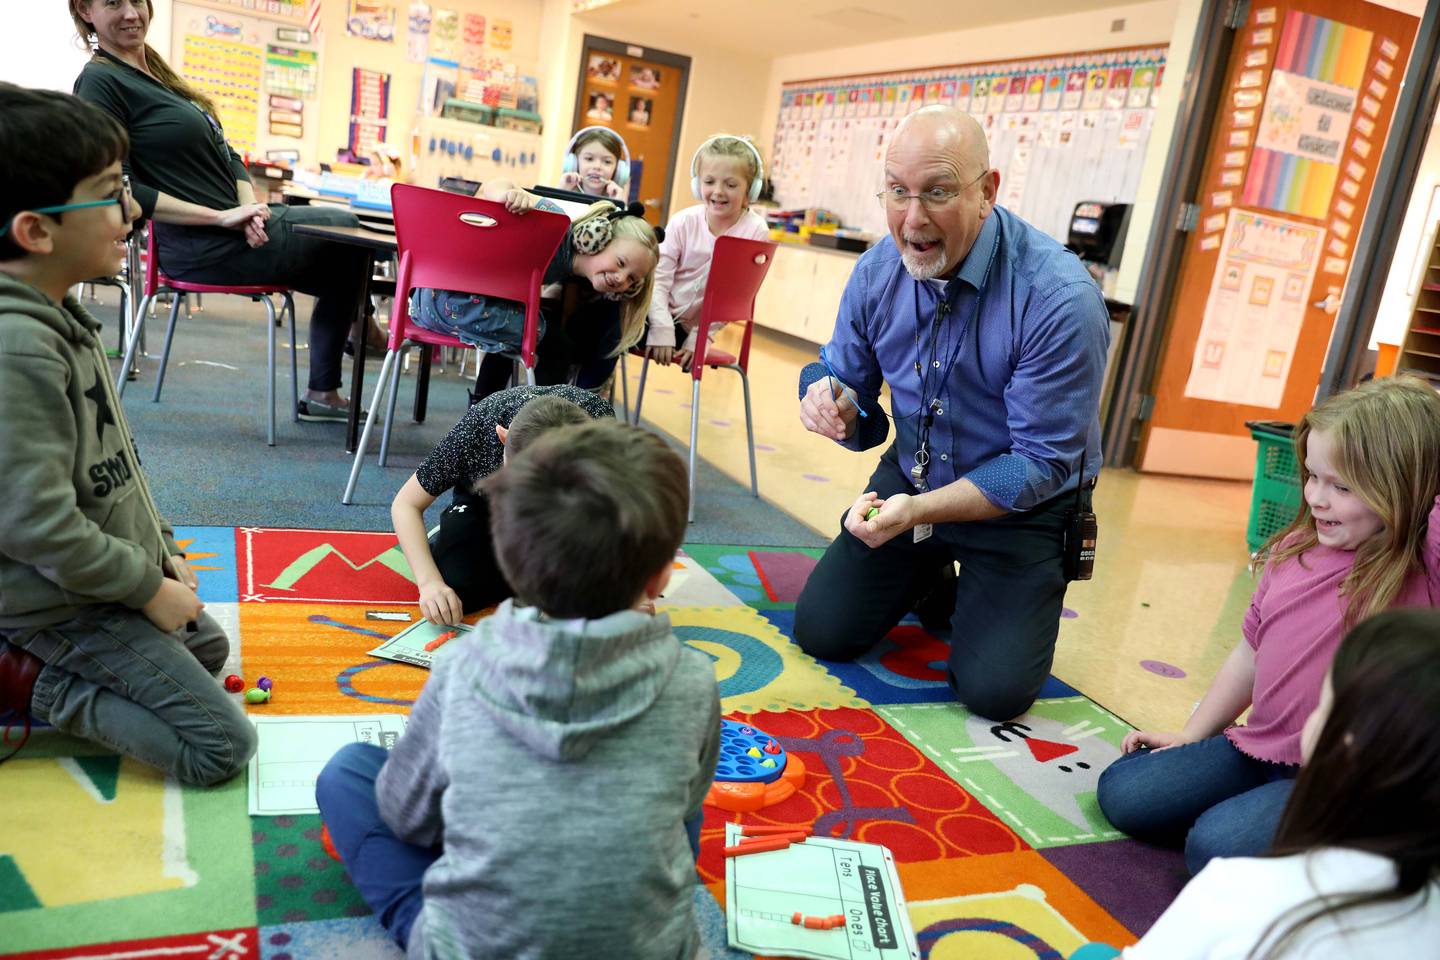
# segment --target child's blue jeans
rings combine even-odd
[[[355,743],[338,750],[322,771],[316,785],[317,806],[335,847],[361,895],[400,947],[407,948],[412,927],[423,904],[422,885],[424,874],[441,854],[441,848],[422,848],[399,839],[380,816],[375,789],[376,780],[388,754],[386,750],[375,745]],[[692,851],[698,852],[701,819],[698,815],[685,823]]]
[[[1167,845],[1184,846],[1186,865],[1193,876],[1213,857],[1257,856],[1269,850],[1299,767],[1293,765],[1270,763],[1242,754],[1223,734],[1193,743],[1160,751],[1139,751],[1121,757],[1100,775],[1096,796],[1102,812],[1116,828],[1136,838]]]

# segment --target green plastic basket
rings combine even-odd
[[[1258,445],[1256,467],[1247,535],[1247,543],[1252,555],[1273,535],[1284,528],[1295,518],[1301,502],[1301,488],[1300,475],[1294,455],[1291,424],[1277,421],[1259,421],[1246,423]]]

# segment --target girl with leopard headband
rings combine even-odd
[[[535,371],[537,386],[571,382],[585,389],[599,391],[608,383],[620,354],[640,341],[644,334],[662,233],[643,220],[643,207],[635,203],[624,209],[606,200],[587,209],[569,228],[544,275],[542,291],[545,297]],[[511,357],[519,351],[524,321],[523,304],[497,298],[433,290],[419,290],[411,295],[410,314],[416,325],[456,337],[485,351],[471,398],[472,404],[505,387],[512,371]],[[537,209],[560,212],[559,207],[502,179],[487,183],[479,196],[503,203],[512,214]]]

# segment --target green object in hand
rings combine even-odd
[[[867,512],[864,519],[868,521],[878,515],[880,511],[880,507],[871,507]]]
[[[270,693],[263,689],[257,688],[253,688],[246,692],[244,699],[251,704],[261,704],[269,701],[270,697]]]

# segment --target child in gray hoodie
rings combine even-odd
[[[124,130],[109,115],[70,95],[0,84],[0,472],[6,487],[0,502],[0,719],[28,728],[31,717],[150,764],[185,782],[211,785],[241,771],[256,747],[254,727],[214,677],[226,661],[230,642],[194,592],[198,582],[153,502],[98,336],[100,326],[67,291],[74,283],[116,273],[137,211],[121,169],[129,145]]]
[[[705,655],[678,642],[666,617],[636,610],[664,590],[687,524],[688,486],[685,464],[662,440],[638,428],[604,421],[555,430],[542,436],[483,484],[492,506],[492,531],[499,564],[516,594],[471,633],[442,647],[403,736],[391,751],[357,743],[337,753],[318,778],[316,798],[334,844],[364,898],[410,958],[536,960],[588,956],[690,960],[700,947],[693,909],[695,835],[718,755],[720,710],[713,667]]]

